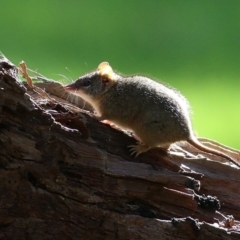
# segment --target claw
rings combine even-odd
[[[147,151],[151,148],[147,145],[143,144],[138,144],[140,145],[131,145],[127,147],[130,148],[130,155],[135,155],[135,158],[142,153]]]
[[[140,154],[137,150],[138,145],[131,145],[127,147],[130,148],[129,152],[130,150],[130,154],[131,156],[135,155],[135,158]]]

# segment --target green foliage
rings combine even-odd
[[[108,0],[72,1],[54,0],[48,1],[44,0],[35,2],[10,0],[2,3],[0,8],[1,20],[0,25],[1,29],[0,50],[12,61],[17,64],[22,60],[26,61],[29,68],[36,69],[45,76],[55,79],[63,79],[58,74],[66,75],[71,80],[86,72],[96,68],[101,61],[109,61],[113,68],[125,74],[143,74],[156,79],[161,79],[181,91],[189,100],[193,109],[193,124],[199,136],[211,138],[236,148],[240,148],[239,136],[240,130],[238,124],[240,120],[239,108],[240,102],[239,89],[240,63],[240,0],[204,0],[198,1],[186,0],[182,1],[176,0],[152,0],[148,1],[138,0],[106,1]]]

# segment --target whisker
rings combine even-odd
[[[68,78],[68,77],[62,74],[54,74],[54,75],[62,77],[69,82],[73,81],[72,80],[72,78]]]

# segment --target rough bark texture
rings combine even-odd
[[[154,149],[134,159],[129,154],[127,145],[135,144],[135,140],[125,133],[108,125],[99,122],[80,109],[67,105],[63,99],[52,96],[55,100],[47,98],[40,94],[36,93],[34,89],[27,88],[18,80],[17,69],[4,58],[0,63],[0,218],[0,239],[137,239],[240,239],[240,233],[240,170],[224,159],[215,156],[203,154],[197,156],[197,150],[187,145],[177,145],[171,150],[171,154],[167,154],[158,149]],[[206,144],[226,152],[239,161],[240,153],[210,141],[201,139]],[[50,85],[55,83],[44,83],[41,87],[53,89]]]

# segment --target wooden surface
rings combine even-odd
[[[4,59],[0,63],[0,189],[1,193],[0,202],[0,239],[179,239],[240,239],[240,170],[225,159],[215,156],[200,153],[194,148],[184,143],[172,147],[170,153],[165,153],[158,149],[154,149],[135,158],[130,157],[127,146],[137,142],[129,134],[93,119],[92,114],[70,105],[66,100],[73,99],[56,93],[55,83],[42,83],[37,85],[51,93],[55,91],[55,95],[50,95],[51,99],[24,85],[18,80],[16,67]],[[238,151],[232,150],[210,141],[202,139],[204,143],[226,152],[240,162],[240,155]]]

